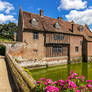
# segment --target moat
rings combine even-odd
[[[47,68],[42,69],[30,70],[34,79],[36,80],[40,80],[40,78],[50,78],[55,81],[59,80],[60,79],[66,80],[68,76],[70,71],[72,71],[72,70],[80,75],[84,75],[86,79],[88,79],[92,80],[92,72],[91,74],[92,70],[92,63],[77,63],[79,64],[74,64],[64,65],[58,66]]]

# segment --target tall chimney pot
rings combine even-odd
[[[43,12],[44,13],[43,9],[42,8],[40,11],[40,16],[44,16]]]
[[[61,20],[62,20],[62,17],[59,17],[56,19]]]
[[[74,32],[74,21],[72,19],[71,23],[72,27],[72,32]]]

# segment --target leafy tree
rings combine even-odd
[[[13,41],[14,35],[14,31],[15,33],[17,29],[17,25],[14,23],[11,22],[7,24],[0,24],[0,35],[4,38],[8,39],[12,39]]]

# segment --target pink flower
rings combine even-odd
[[[52,83],[52,80],[51,79],[47,79],[46,82],[48,83]]]
[[[49,84],[47,82],[43,82],[45,83],[43,84],[47,86]]]
[[[76,90],[76,92],[80,92],[80,90]]]
[[[40,78],[41,81],[45,81],[47,79],[43,78]]]
[[[73,71],[71,71],[70,74],[71,75],[75,72]]]
[[[80,79],[80,77],[75,77],[75,79]]]
[[[42,82],[40,81],[35,82],[38,84],[39,84]]]
[[[52,86],[54,84],[57,84],[56,80],[55,82],[52,82]]]
[[[73,76],[78,76],[78,74],[77,73],[73,73]]]
[[[83,76],[81,76],[81,81],[84,82],[85,77]]]
[[[48,92],[59,92],[59,89],[57,87],[53,86],[48,86],[44,89]]]
[[[57,82],[64,83],[64,81],[62,80],[60,80]]]
[[[83,89],[85,87],[81,86],[79,88]]]
[[[76,89],[76,85],[73,81],[69,81],[68,85],[69,84],[68,88],[69,86],[69,88],[72,87],[74,88],[72,89]]]
[[[87,84],[88,89],[89,88],[92,88],[92,85],[91,84]]]
[[[58,82],[60,86],[64,86],[65,82],[63,80],[59,80]]]
[[[71,80],[71,76],[68,76],[68,80]]]
[[[86,80],[87,83],[91,83],[92,81],[92,80]]]

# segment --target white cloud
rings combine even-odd
[[[14,11],[12,14],[11,11],[12,10],[14,10],[14,6],[10,3],[5,1],[0,0],[0,12],[3,12],[1,13],[0,14],[0,24],[8,22],[15,22],[16,24],[16,19],[14,17],[14,13],[15,15]],[[10,13],[11,13],[11,14],[10,15]]]
[[[92,29],[90,28],[91,33],[92,31]]]
[[[0,24],[5,23],[10,21],[11,22],[16,22],[16,19],[13,17],[15,16],[9,15],[0,14]]]
[[[92,8],[92,6],[89,6],[89,8]]]
[[[63,9],[67,10],[72,9],[77,9],[75,10],[83,9],[87,7],[87,1],[77,0],[61,0],[60,3],[60,4],[57,9],[59,10]]]
[[[8,14],[8,12],[9,14],[11,10],[14,10],[14,6],[10,3],[5,1],[2,1],[0,0],[0,11],[3,11]]]
[[[68,21],[70,21],[74,20],[76,23],[81,24],[88,24],[88,25],[92,24],[92,9],[87,9],[83,11],[71,10],[69,14],[64,16],[66,17]]]

